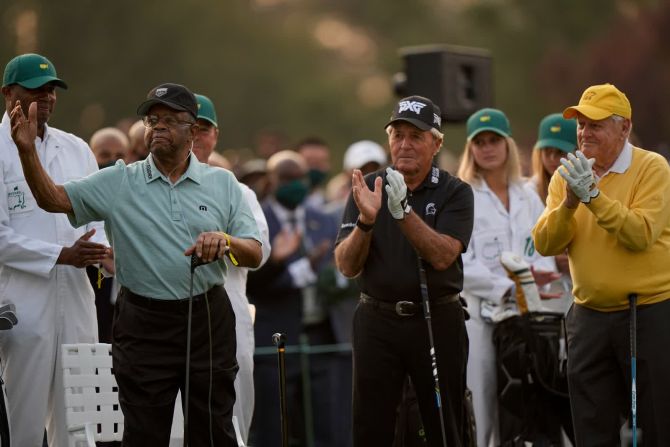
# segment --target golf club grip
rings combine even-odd
[[[284,348],[285,346],[285,338],[286,340],[285,334],[281,333],[274,333],[272,337],[273,344],[279,348]]]

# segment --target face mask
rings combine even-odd
[[[307,195],[308,191],[308,187],[303,180],[294,180],[278,187],[275,193],[276,200],[285,207],[292,210],[302,203]]]
[[[327,172],[322,171],[315,169],[310,169],[308,172],[309,181],[311,187],[315,187],[321,184],[325,179],[327,175]]]
[[[116,162],[116,159],[115,161],[111,161],[106,163],[100,164],[98,164],[98,166],[100,170],[108,167],[114,166]]]

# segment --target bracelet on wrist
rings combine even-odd
[[[227,245],[226,254],[234,265],[237,266],[238,262],[234,256],[232,252],[231,245],[231,239],[229,234],[225,233],[224,232],[224,236],[226,240]]]
[[[356,226],[364,232],[369,232],[373,229],[374,225],[374,223],[372,224],[366,224],[362,222],[361,223],[360,217],[359,217],[356,222]]]

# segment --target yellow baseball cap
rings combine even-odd
[[[614,115],[618,115],[630,119],[632,115],[630,103],[625,94],[619,90],[614,85],[606,84],[592,86],[587,88],[582,95],[578,105],[566,108],[563,112],[563,117],[567,119],[575,118],[578,112],[590,119],[595,120],[602,120]]]

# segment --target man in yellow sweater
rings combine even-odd
[[[622,419],[629,416],[631,390],[628,294],[637,293],[639,307],[637,313],[637,421],[643,432],[645,445],[670,446],[670,356],[666,354],[670,346],[670,169],[666,160],[659,155],[631,145],[628,140],[632,125],[630,103],[624,94],[611,84],[591,86],[585,90],[577,106],[569,107],[562,113],[565,118],[576,118],[579,151],[562,160],[562,165],[551,180],[546,208],[532,231],[536,249],[545,256],[561,254],[567,248],[573,281],[575,302],[567,316],[568,350],[568,378],[577,446],[619,446],[619,431]]]

